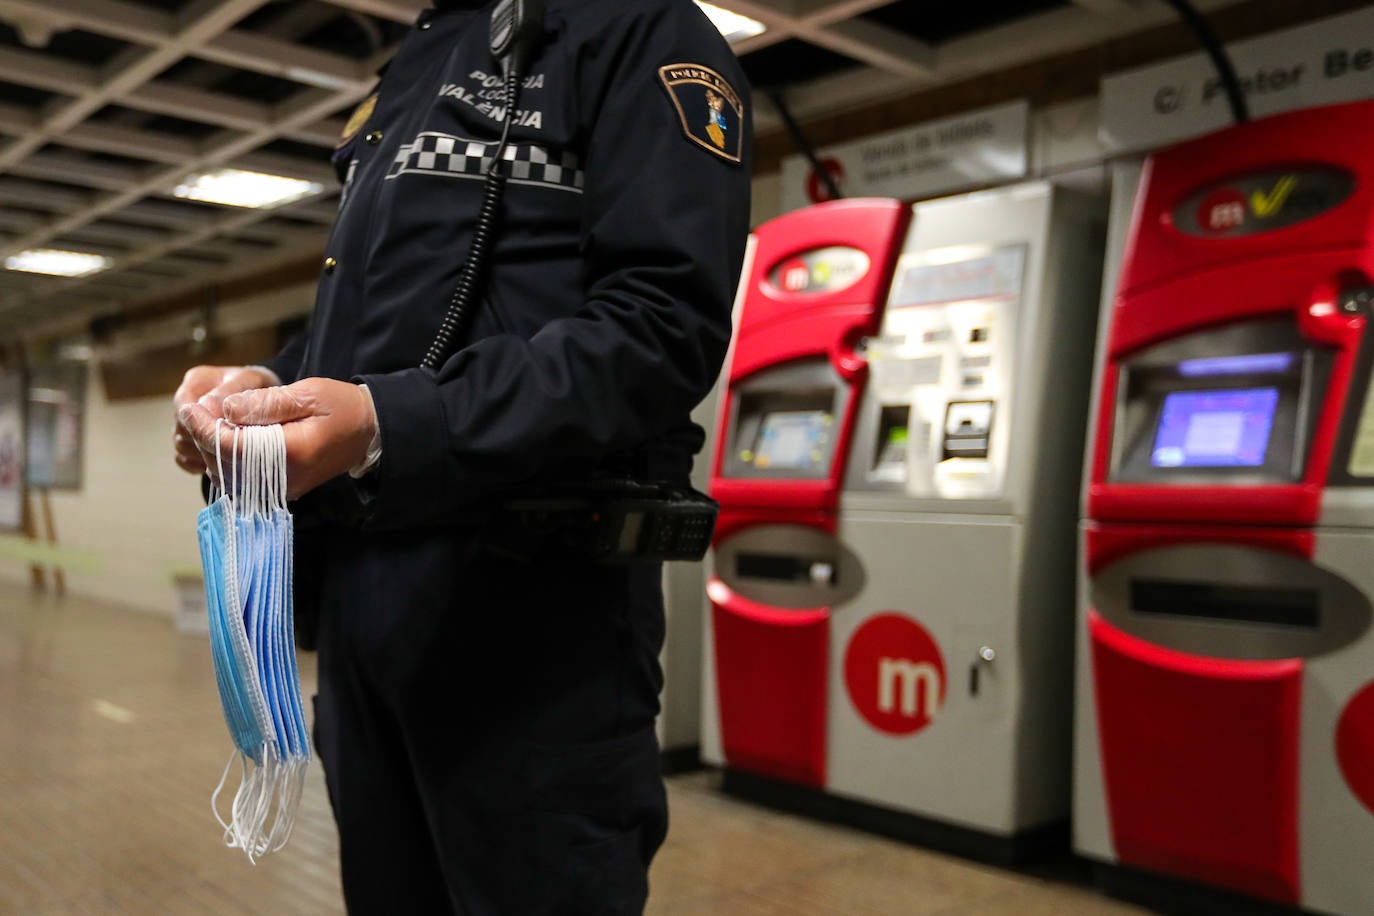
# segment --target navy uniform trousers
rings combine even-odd
[[[321,544],[330,556],[322,585],[315,737],[339,826],[345,897],[352,914],[613,914],[642,912],[647,894],[646,868],[666,835],[667,811],[654,728],[662,676],[656,659],[664,637],[660,566],[596,567],[568,557],[525,563],[491,555],[469,533],[368,535],[339,531]]]

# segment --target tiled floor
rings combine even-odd
[[[204,637],[179,636],[164,618],[107,608],[89,601],[34,599],[24,590],[0,585],[0,914],[340,914],[335,838],[320,771],[314,767],[289,848],[255,866],[222,845],[207,801],[228,755]],[[1145,911],[1103,899],[1088,889],[1067,881],[998,870],[859,833],[769,812],[721,796],[712,775],[699,774],[671,780],[672,832],[653,870],[651,914],[827,914],[1131,914]],[[303,678],[314,679],[307,658]]]

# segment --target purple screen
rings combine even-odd
[[[1264,464],[1279,396],[1277,388],[1254,388],[1205,391],[1177,392],[1166,395],[1151,458],[1151,465],[1157,468],[1192,467],[1257,467]]]

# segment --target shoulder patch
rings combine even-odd
[[[742,156],[744,107],[740,96],[729,83],[714,70],[699,64],[682,63],[662,66],[659,75],[680,117],[683,130],[687,139],[712,153],[732,162],[739,163]]]
[[[340,149],[350,142],[366,124],[374,112],[378,99],[378,93],[373,93],[358,106],[348,120],[335,148]]]

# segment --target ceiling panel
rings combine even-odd
[[[765,90],[778,88],[861,66],[855,59],[817,46],[801,39],[790,39],[744,56],[741,61],[746,74],[755,88]]]
[[[971,0],[959,3],[932,3],[927,0],[900,0],[864,14],[862,20],[888,27],[927,42],[940,43],[1052,9],[1071,7],[1071,0]]]
[[[45,46],[39,48],[44,54],[60,60],[102,66],[112,61],[117,54],[129,47],[128,43],[113,37],[77,29],[53,31]],[[31,48],[14,28],[0,19],[0,46],[20,48]]]
[[[142,300],[184,287],[188,273],[212,283],[240,276],[323,241],[336,206],[337,189],[329,178],[329,152],[350,111],[373,88],[373,74],[393,52],[424,0],[0,0],[0,254],[0,260],[20,249],[58,245],[114,252],[114,267],[89,279],[55,280],[0,271],[0,338],[45,322],[75,321],[137,307]],[[760,20],[765,30],[734,45],[755,88],[781,91],[803,116],[870,101],[881,94],[963,78],[968,71],[1063,50],[1067,34],[1080,46],[1158,24],[1174,15],[1155,0],[979,0],[939,4],[922,0],[715,0],[717,5]],[[321,179],[321,193],[278,210],[256,211],[189,203],[168,196],[181,179],[214,164]],[[983,35],[996,36],[996,53],[963,51]],[[777,126],[769,105],[759,105],[754,116],[761,131]],[[1238,0],[1196,0],[1204,10]]]
[[[0,81],[0,102],[36,110],[40,109],[60,96],[56,93],[33,87]]]

